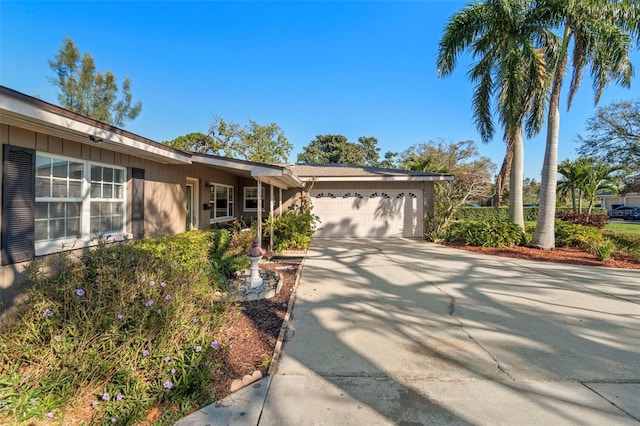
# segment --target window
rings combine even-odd
[[[124,169],[93,165],[91,167],[91,196],[90,219],[90,230],[91,234],[103,234],[122,231],[124,223]]]
[[[244,211],[257,211],[258,201],[258,191],[257,187],[244,187]],[[261,207],[263,211],[265,208],[265,187],[261,187]]]
[[[234,214],[233,201],[233,195],[234,189],[233,187],[219,184],[212,184],[210,197],[211,211],[211,222],[218,220],[232,218]]]
[[[125,168],[106,166],[93,163],[38,153],[36,157],[35,232],[35,240],[40,243],[36,247],[48,252],[54,246],[60,247],[63,239],[69,239],[73,242],[81,237],[88,240],[97,234],[118,233],[124,232],[125,192],[124,188],[125,178]]]
[[[83,171],[83,163],[69,160],[36,155],[36,180],[35,235],[36,241],[64,238],[80,237],[81,232],[81,218]]]

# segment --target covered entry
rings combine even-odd
[[[421,237],[423,232],[423,192],[415,189],[398,190],[382,189],[354,190],[324,190],[312,190],[310,194],[313,207],[313,214],[317,215],[320,221],[314,236],[320,238],[403,237]]]

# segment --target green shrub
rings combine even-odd
[[[47,263],[40,259],[29,269],[31,280],[26,301],[18,305],[18,320],[0,329],[0,423],[43,423],[51,415],[58,424],[68,423],[64,416],[74,410],[91,410],[95,423],[110,424],[113,418],[119,425],[143,422],[147,410],[159,404],[166,404],[165,415],[185,414],[191,407],[204,405],[215,397],[210,390],[210,377],[224,360],[228,342],[211,342],[226,318],[229,301],[216,298],[216,284],[210,278],[223,273],[212,266],[217,259],[208,256],[226,255],[222,249],[229,236],[219,232],[193,231],[179,235],[118,244],[108,244],[105,238],[79,261],[72,261],[66,252],[52,258],[61,273],[51,278],[40,272]]]
[[[460,209],[454,219],[462,221],[478,221],[489,220],[508,221],[508,207],[502,206],[496,210],[494,207],[483,207],[477,208],[465,207]],[[537,221],[538,213],[538,207],[523,207],[524,221]],[[593,208],[591,216],[607,215],[606,209],[602,208]],[[556,216],[561,215],[564,213],[573,213],[573,209],[561,207],[556,209]]]
[[[589,252],[595,255],[597,259],[601,261],[605,261],[611,259],[613,254],[616,250],[616,246],[613,241],[605,237],[602,241],[598,242],[588,243],[585,248]]]
[[[508,207],[501,207],[498,209],[491,207],[478,207],[474,208],[470,207],[464,207],[459,210],[453,220],[464,221],[508,221]]]
[[[466,245],[492,247],[508,247],[523,244],[526,240],[525,234],[520,227],[510,222],[490,220],[488,221],[464,221],[452,223],[447,230],[446,240],[460,242]]]
[[[637,235],[620,232],[608,231],[603,231],[603,235],[604,235],[615,243],[616,246],[619,251],[627,253],[630,256],[636,261],[640,261],[640,235]]]
[[[313,236],[318,218],[309,211],[301,212],[290,210],[280,217],[274,217],[273,221],[274,239],[274,251],[281,251],[289,249],[304,249],[308,248]],[[263,238],[269,238],[271,222],[268,218],[263,228]]]
[[[213,275],[212,279],[222,282],[233,277],[237,271],[247,268],[249,265],[249,260],[244,253],[239,253],[230,251],[232,239],[231,232],[226,229],[222,229],[212,234],[209,251],[209,256],[212,266]]]

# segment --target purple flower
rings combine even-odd
[[[108,393],[104,393],[102,396],[102,400],[104,401],[108,401],[110,399],[110,395]]]
[[[163,385],[164,388],[167,389],[171,389],[173,387],[173,383],[170,381],[166,381]]]
[[[154,286],[155,285],[155,281],[150,281],[149,284],[149,286]]]
[[[219,343],[216,341],[215,341],[211,343],[211,347],[216,350],[218,350],[220,347]]]
[[[119,392],[116,396],[116,401],[121,401],[123,399],[123,395],[120,393]]]
[[[146,276],[142,275],[144,276],[141,276],[141,281],[144,282],[146,281]]]
[[[201,352],[202,348],[201,346],[196,346],[195,351],[197,352]]]
[[[85,290],[80,288],[79,289],[75,289],[75,291],[74,291],[77,296],[84,296],[85,294]]]
[[[149,300],[145,303],[145,306],[149,307],[153,305],[154,303],[155,302],[151,299]]]
[[[171,374],[175,374],[176,372],[176,370],[175,369],[171,369]]]
[[[171,361],[171,357],[167,356],[164,358],[165,363],[166,362],[170,362]]]
[[[49,309],[48,308],[42,313],[42,317],[48,317],[53,315],[53,312]]]
[[[149,356],[149,351],[147,350],[143,350],[142,354],[144,357]]]
[[[165,300],[168,301],[172,299],[171,295],[169,294],[168,293],[165,297]]]
[[[59,335],[54,335],[53,338],[54,340],[59,341],[61,338],[61,336]]]
[[[157,309],[157,313],[160,314],[161,314],[161,309]]]
[[[119,319],[123,319],[123,315],[122,314],[118,314],[117,317]]]
[[[94,408],[99,405],[99,401],[93,401],[91,405]]]
[[[161,282],[160,286],[163,287],[165,287],[167,285],[166,282]]]
[[[54,416],[53,412],[49,412],[44,415],[48,418],[54,418]]]
[[[110,423],[115,423],[117,422],[117,418],[116,417],[112,417],[110,421],[112,422]]]

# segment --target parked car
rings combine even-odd
[[[640,220],[640,207],[622,206],[612,209],[609,213],[609,217],[613,219],[614,218],[618,218],[628,220]]]

